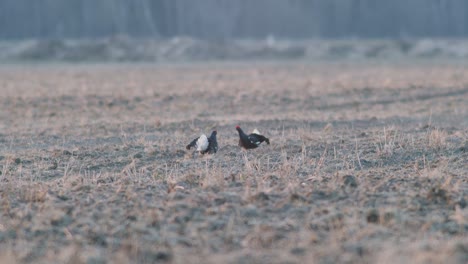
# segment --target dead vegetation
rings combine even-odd
[[[396,64],[249,64],[236,63],[215,65],[82,65],[0,66],[0,73],[0,147],[0,262],[53,262],[66,263],[100,262],[247,263],[361,262],[466,263],[468,257],[467,222],[467,117],[468,71],[461,65]],[[193,136],[214,128],[218,130],[219,152],[215,155],[197,155],[183,148]],[[273,142],[252,151],[243,151],[237,145],[237,123],[249,130],[257,128]]]

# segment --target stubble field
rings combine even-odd
[[[0,65],[0,262],[8,263],[129,263],[134,262],[209,263],[468,263],[468,106],[468,65],[452,63],[397,62],[393,63],[298,63],[243,63],[239,62],[166,65],[134,64],[78,64]],[[215,128],[218,132],[219,152],[202,156],[185,150],[185,145],[202,133],[209,134]],[[261,145],[257,150],[245,151],[238,148],[237,124],[247,132],[256,128],[271,140],[271,145]]]

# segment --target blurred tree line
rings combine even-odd
[[[0,38],[5,39],[40,38],[85,38],[109,36],[121,34],[139,37],[168,37],[183,35],[205,38],[263,38],[269,35],[292,38],[333,38],[356,37],[396,38],[405,37],[462,37],[468,35],[468,0],[462,0],[68,0],[0,0]]]

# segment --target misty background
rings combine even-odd
[[[447,57],[468,58],[465,39],[468,34],[468,1],[464,0],[261,0],[74,0],[0,0],[0,59],[6,60],[25,59],[82,60],[146,60],[151,61],[168,60],[238,59],[261,58],[320,58],[403,57],[407,56],[422,57]]]

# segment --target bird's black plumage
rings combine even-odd
[[[193,147],[196,147],[197,140],[200,138],[198,137],[196,138],[192,141],[186,146],[186,149],[189,150]]]
[[[214,130],[208,139],[209,143],[208,150],[209,153],[216,153],[218,149],[217,136],[217,132],[218,131]]]
[[[236,130],[238,131],[239,135],[239,146],[240,146],[246,149],[250,149],[257,148],[262,142],[266,142],[267,144],[271,144],[270,143],[269,139],[262,135],[256,133],[252,133],[248,135],[244,133],[242,129],[238,126],[236,126]]]

